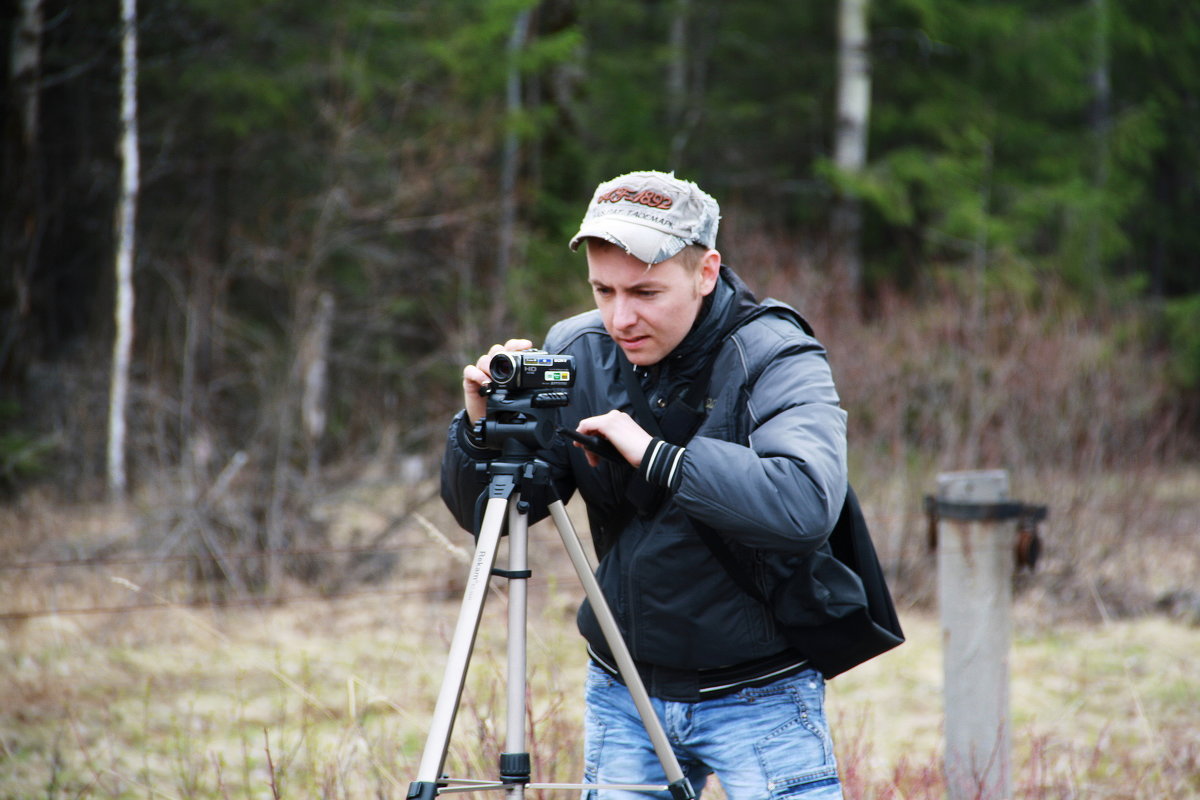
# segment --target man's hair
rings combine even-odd
[[[709,248],[700,244],[688,244],[672,258],[678,259],[688,272],[695,272],[699,267],[704,256]],[[622,249],[620,246],[606,240],[594,237],[588,237],[586,243],[588,247]],[[649,269],[651,265],[646,267]]]
[[[708,252],[709,248],[703,245],[697,244],[689,244],[682,249],[676,256],[687,270],[694,273],[698,269],[705,254]]]

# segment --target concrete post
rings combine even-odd
[[[1015,566],[1013,526],[1006,522],[944,520],[937,538],[938,593],[943,639],[945,723],[945,772],[949,800],[1000,800],[1011,797],[1011,741],[1009,705],[1009,657],[1011,629],[1012,578]],[[1008,501],[1009,482],[1006,470],[946,473],[938,476],[938,500],[945,503],[987,506]]]

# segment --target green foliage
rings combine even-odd
[[[1175,299],[1168,302],[1165,311],[1165,320],[1167,328],[1167,336],[1171,352],[1171,365],[1172,379],[1182,388],[1193,391],[1200,391],[1200,293]]]
[[[1128,0],[1113,0],[1112,18],[1115,95],[1124,102],[1116,109],[1121,118],[1134,112],[1142,117],[1139,124],[1113,145],[1129,157],[1139,157],[1144,165],[1144,179],[1139,187],[1141,201],[1130,205],[1124,222],[1132,245],[1121,265],[1126,272],[1145,272],[1151,276],[1152,288],[1159,293],[1178,294],[1200,290],[1200,272],[1195,265],[1195,255],[1200,249],[1200,229],[1192,223],[1200,198],[1200,153],[1195,132],[1200,128],[1200,108],[1195,99],[1200,91],[1200,7],[1195,4],[1143,4]]]
[[[1075,213],[1097,220],[1099,208],[1089,208],[1091,150],[1079,123],[1087,109],[1088,44],[1086,7],[1076,3],[983,5],[941,0],[915,0],[880,9],[879,29],[889,32],[877,49],[875,93],[890,100],[876,104],[873,116],[872,163],[856,188],[888,226],[914,228],[923,244],[916,257],[954,263],[968,261],[994,250],[1022,254],[1058,268],[1066,267],[1062,236],[1053,235]]]
[[[1185,67],[1197,58],[1196,8],[1158,7],[1151,11],[1128,0],[986,3],[957,0],[907,0],[873,8],[874,53],[871,163],[866,174],[851,180],[822,171],[835,185],[867,200],[876,221],[873,236],[876,269],[919,271],[924,261],[964,261],[975,248],[1001,248],[1094,292],[1105,278],[1104,265],[1118,265],[1129,272],[1148,269],[1136,252],[1157,245],[1171,260],[1154,267],[1159,291],[1177,278],[1195,227],[1171,222],[1175,212],[1159,205],[1165,194],[1180,199],[1171,208],[1196,207],[1196,147],[1178,147],[1182,130],[1196,130],[1196,111],[1181,98],[1195,95],[1199,71]],[[1097,76],[1102,68],[1113,85],[1106,107],[1098,106]],[[885,251],[897,238],[919,244],[902,250],[904,262]],[[1166,151],[1184,159],[1180,164],[1163,163]]]
[[[819,232],[834,189],[863,197],[870,211],[866,255],[878,278],[918,274],[931,262],[1025,262],[1093,286],[1098,262],[1125,263],[1148,236],[1178,238],[1177,227],[1136,221],[1155,199],[1147,188],[1163,146],[1177,146],[1167,114],[1180,108],[1173,88],[1138,91],[1120,67],[1121,60],[1171,61],[1161,36],[1168,16],[1154,13],[1131,22],[1125,0],[1110,0],[1109,46],[1116,101],[1102,138],[1091,122],[1097,26],[1093,4],[1079,0],[994,4],[953,0],[901,0],[872,7],[874,78],[870,166],[861,176],[837,176],[826,158],[832,138],[836,7],[830,2],[798,12],[763,3],[592,1],[568,6],[529,0],[419,2],[402,8],[370,0],[328,6],[222,0],[174,0],[191,48],[151,60],[190,100],[197,138],[230,142],[237,215],[278,230],[277,237],[317,219],[311,196],[336,181],[356,203],[407,216],[430,216],[476,203],[484,226],[497,224],[496,175],[502,139],[515,131],[522,146],[521,216],[525,242],[555,242],[572,224],[595,181],[632,168],[674,168],[769,221]],[[530,19],[515,65],[524,82],[522,111],[506,114],[504,96],[514,24],[523,13]],[[515,283],[538,284],[543,255],[534,247]],[[685,73],[685,96],[670,96],[667,76],[677,68]],[[686,11],[684,50],[672,48],[671,28]],[[398,206],[395,186],[412,180],[411,166],[424,174]],[[474,257],[473,274],[486,284],[492,256]],[[1177,68],[1172,80],[1187,89],[1191,75]],[[406,235],[385,245],[409,247]]]
[[[537,342],[541,340],[549,328],[561,315],[585,310],[592,307],[591,293],[587,282],[587,267],[583,253],[572,253],[564,246],[572,232],[563,236],[529,241],[525,249],[526,259],[522,267],[512,273],[507,289],[515,330]]]
[[[52,467],[52,459],[61,452],[62,444],[61,437],[54,434],[42,434],[22,423],[23,414],[20,405],[12,400],[0,401],[0,488],[7,489],[17,486],[26,481],[43,477]]]
[[[863,199],[865,268],[881,298],[896,285],[930,291],[957,270],[956,284],[1009,293],[1035,304],[1044,286],[1064,280],[1087,302],[1136,303],[1146,294],[1186,297],[1199,292],[1200,137],[1200,5],[1107,0],[894,0],[871,4],[872,99],[868,166],[860,175],[834,169],[837,4],[671,0],[344,0],[163,0],[143,8],[139,91],[143,181],[139,206],[138,369],[155,399],[152,449],[172,459],[192,428],[186,414],[209,414],[230,447],[287,437],[288,405],[298,394],[298,360],[318,297],[329,293],[336,308],[330,356],[330,420],[347,450],[378,439],[380,397],[415,418],[440,416],[454,382],[441,392],[442,370],[514,328],[538,338],[554,319],[588,305],[579,259],[565,246],[597,181],[636,168],[672,169],[707,186],[722,202],[731,229],[781,231],[815,255],[825,251],[831,198],[842,193]],[[116,4],[58,0],[47,9],[44,112],[48,132],[39,190],[44,198],[83,198],[47,217],[28,299],[20,274],[0,294],[23,324],[5,331],[4,353],[41,353],[88,336],[106,342],[115,120]],[[1179,300],[1168,314],[1179,384],[1196,385],[1191,301]],[[7,444],[11,462],[37,465],[37,434]],[[513,258],[498,253],[509,199],[516,207]],[[516,139],[516,190],[502,198],[506,146]],[[1100,108],[1096,72],[1105,62],[1112,87],[1107,108]],[[520,78],[520,109],[510,109],[506,89]],[[731,263],[740,264],[742,241],[724,239]],[[213,397],[182,396],[199,386]]]
[[[59,452],[61,444],[55,436],[35,435],[18,432],[8,432],[0,435],[0,485],[13,485],[21,481],[45,476],[50,468],[50,461],[55,454]]]
[[[827,113],[832,84],[834,3],[822,3],[784,8],[770,3],[724,3],[713,0],[647,3],[634,0],[581,3],[580,26],[584,39],[582,73],[575,113],[580,122],[579,134],[589,149],[583,169],[583,186],[634,169],[673,169],[704,184],[730,204],[746,197],[747,205],[775,220],[795,220],[796,204],[811,203],[813,198],[798,188],[811,173],[811,162],[826,149],[831,122]],[[682,8],[686,8],[684,47],[673,49],[670,33]],[[685,75],[683,95],[673,94],[668,79],[676,69]]]

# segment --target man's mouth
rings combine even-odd
[[[618,337],[618,343],[625,349],[635,349],[645,343],[648,342],[650,337],[643,335],[628,337]]]

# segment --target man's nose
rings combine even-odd
[[[614,300],[613,319],[614,328],[624,329],[632,326],[637,320],[637,316],[635,304],[631,298],[625,298],[619,297]]]

